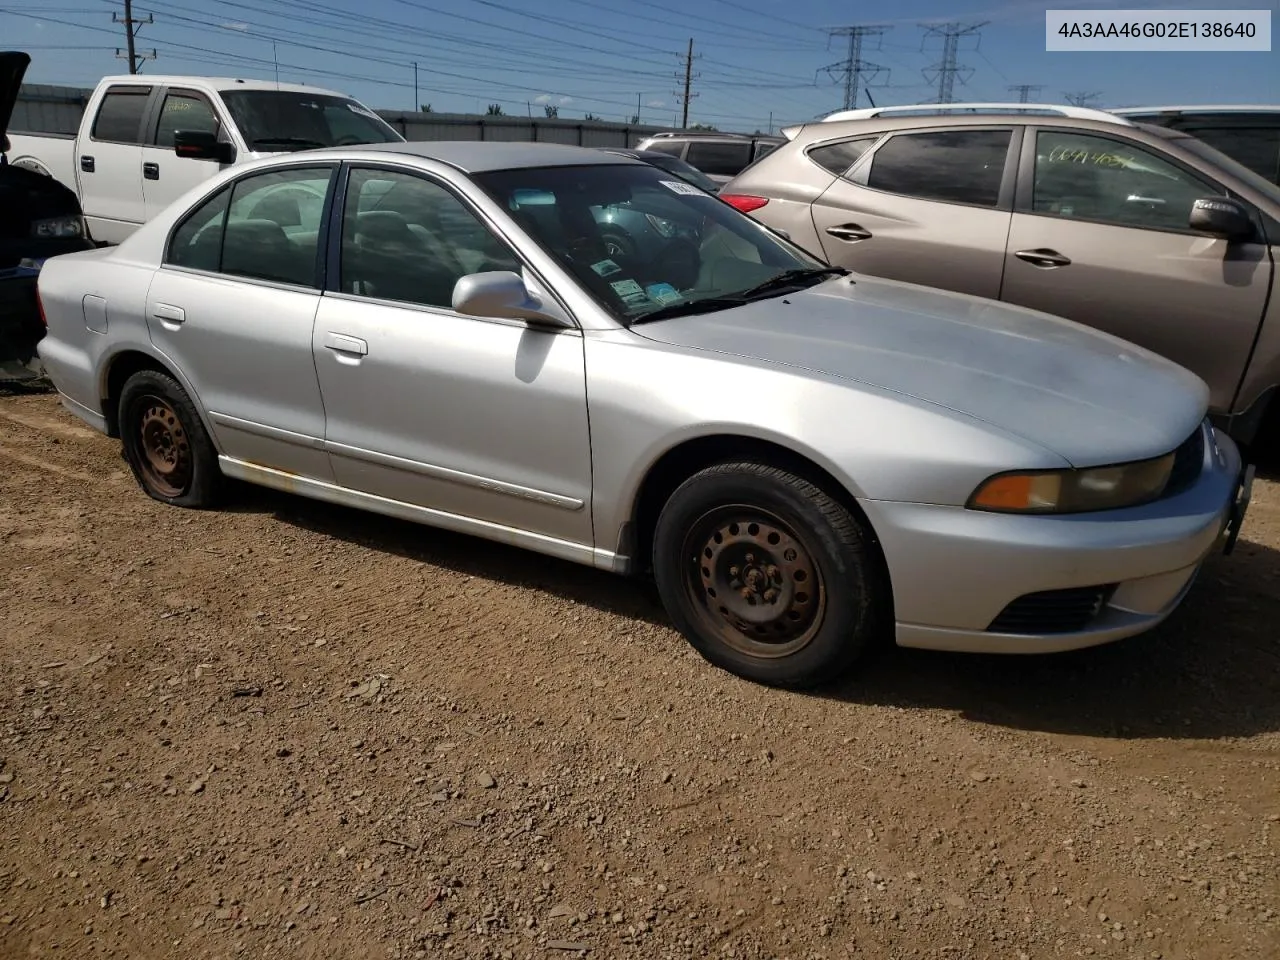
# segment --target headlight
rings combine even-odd
[[[657,217],[650,214],[645,214],[647,220],[656,232],[664,238],[670,238],[676,234],[678,230],[678,225],[673,221]]]
[[[43,239],[77,237],[84,235],[84,226],[82,216],[66,216],[39,220],[32,222],[32,236]]]
[[[1113,466],[1076,470],[1014,472],[998,474],[988,479],[974,491],[967,505],[970,509],[1011,513],[1061,514],[1108,510],[1139,505],[1158,498],[1168,482],[1174,461],[1174,453],[1157,458]]]

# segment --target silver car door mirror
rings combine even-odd
[[[456,282],[452,296],[453,309],[463,315],[515,319],[562,328],[570,328],[574,325],[557,307],[530,293],[522,277],[513,271],[489,271],[464,276]]]

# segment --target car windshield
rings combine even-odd
[[[1273,203],[1280,207],[1280,186],[1231,157],[1198,138],[1189,136],[1177,138],[1173,141],[1176,145],[1222,169],[1261,194]]]
[[[720,309],[816,283],[837,272],[727,204],[684,181],[647,163],[524,168],[476,174],[474,180],[505,209],[614,316],[627,325],[649,318]]]
[[[268,90],[233,90],[221,92],[222,97],[251,151],[282,152],[315,148],[373,143],[396,142],[402,139],[391,126],[366,107],[352,99],[330,95]]]
[[[677,175],[704,190],[713,194],[719,192],[720,186],[696,168],[677,157],[655,152],[651,155],[643,157],[646,161]]]

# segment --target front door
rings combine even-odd
[[[991,298],[998,297],[1012,200],[1012,177],[1005,174],[1016,160],[1011,128],[967,128],[898,133],[887,139],[838,177],[812,205],[814,225],[828,261],[862,273]]]
[[[322,299],[315,329],[314,353],[327,415],[326,440],[338,484],[456,517],[516,528],[582,546],[593,542],[590,511],[591,472],[583,339],[579,331],[537,329],[522,322],[461,316],[451,309],[453,286],[462,275],[489,270],[521,270],[519,260],[447,186],[418,173],[358,166],[351,169],[341,235],[341,274]]]
[[[1274,267],[1265,244],[1229,242],[1192,231],[1187,224],[1194,199],[1225,193],[1224,188],[1125,138],[1048,128],[1030,131],[1010,234],[1001,300],[1053,313],[1105,331],[1157,352],[1197,373],[1209,385],[1214,412],[1229,411],[1261,322]]]
[[[142,150],[143,172],[143,189],[146,219],[150,220],[189,190],[220,172],[224,167],[216,161],[181,157],[174,152],[174,138],[177,131],[217,133],[221,139],[228,140],[225,127],[207,96],[195,91],[169,89],[165,93],[151,134]]]
[[[142,148],[144,119],[148,112],[153,89],[149,84],[115,84],[105,91],[89,129],[89,134],[77,141],[77,172],[82,208],[93,239],[113,244],[121,242],[135,231],[145,218],[142,182]]]
[[[311,350],[313,327],[319,301],[319,235],[325,198],[336,165],[314,163],[241,177],[195,209],[176,229],[162,268],[156,272],[147,295],[147,323],[152,342],[185,373],[209,419],[219,449],[225,456],[317,479],[331,480],[328,456],[323,449],[324,411]]]

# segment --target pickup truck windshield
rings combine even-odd
[[[354,100],[330,95],[268,90],[223,90],[221,95],[249,148],[256,151],[278,152],[369,143],[397,142],[402,139],[396,131],[370,110]]]

